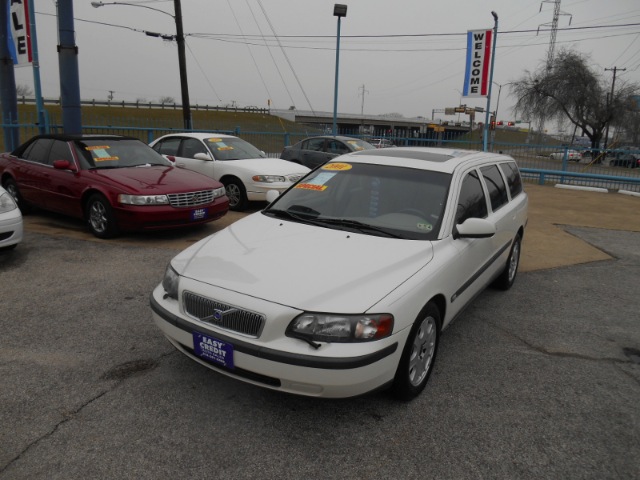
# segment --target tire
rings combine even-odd
[[[399,363],[391,390],[392,394],[400,400],[409,401],[419,395],[424,389],[433,370],[440,336],[441,326],[440,312],[435,303],[429,302],[421,312],[412,327],[403,350],[402,356]]]
[[[501,273],[498,278],[494,281],[493,286],[501,290],[509,290],[515,282],[519,265],[521,246],[521,242],[522,240],[520,234],[517,234],[513,242],[510,253],[503,271]]]
[[[226,191],[227,196],[229,199],[229,209],[235,211],[243,211],[247,205],[247,200],[246,189],[240,180],[234,177],[223,181]]]
[[[115,237],[118,233],[118,229],[113,214],[112,207],[106,198],[101,194],[92,194],[89,198],[85,206],[85,216],[89,229],[96,237],[105,239]]]
[[[12,196],[22,214],[26,214],[31,210],[31,206],[25,201],[19,191],[17,184],[13,178],[9,177],[3,182],[3,186],[8,193]]]

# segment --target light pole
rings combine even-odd
[[[493,74],[495,63],[495,53],[497,40],[498,22],[498,16],[496,12],[492,11],[491,13],[494,19],[493,40],[492,44],[491,66],[490,71],[489,86],[487,98],[486,116],[485,121],[483,139],[483,151],[487,151],[490,114],[490,110],[491,94],[493,79]]]
[[[144,5],[124,2],[108,2],[94,1],[90,4],[95,8],[110,5],[123,5],[144,8],[165,14],[173,18],[176,25],[176,33],[175,38],[178,48],[179,72],[180,76],[183,118],[183,122],[185,130],[192,130],[192,123],[189,96],[186,64],[185,45],[181,6],[181,0],[174,0],[174,11],[175,15],[160,9]],[[153,32],[144,32],[150,36],[160,36],[164,39],[168,39],[167,36],[156,34]]]
[[[334,4],[334,14],[337,18],[337,34],[336,55],[335,76],[334,95],[333,118],[332,136],[337,136],[337,105],[338,93],[339,61],[340,39],[341,18],[347,16],[347,5],[341,4]]]
[[[498,115],[500,98],[501,94],[501,90],[503,86],[509,85],[513,84],[510,82],[503,84],[499,84],[496,82],[491,82],[494,84],[498,86],[499,88],[496,105],[496,108],[494,112],[495,120],[497,124],[498,120]],[[495,130],[491,130],[491,147],[493,151],[493,147],[495,139]]]

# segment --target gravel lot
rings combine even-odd
[[[443,335],[435,371],[425,392],[411,403],[399,403],[384,393],[337,401],[295,397],[237,382],[204,368],[175,351],[152,323],[148,297],[177,249],[116,241],[102,242],[30,231],[15,251],[0,253],[0,330],[0,479],[110,479],[207,478],[438,479],[640,478],[640,320],[640,233],[588,228],[567,228],[568,232],[605,251],[614,259],[574,266],[521,273],[513,289],[506,293],[488,289]]]

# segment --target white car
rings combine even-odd
[[[21,213],[14,199],[4,188],[0,187],[0,250],[15,248],[18,243],[22,241],[23,237],[23,222]]]
[[[155,323],[178,350],[199,363],[228,376],[260,386],[297,394],[322,397],[350,397],[389,386],[400,399],[411,399],[422,391],[433,369],[441,332],[489,283],[508,290],[516,278],[529,203],[515,162],[511,157],[489,153],[432,148],[404,147],[362,151],[344,155],[321,166],[265,208],[194,244],[171,260],[161,284],[154,289],[150,301]]]
[[[578,151],[574,150],[566,150],[567,159],[570,161],[574,161],[579,162],[582,158],[582,153]],[[550,159],[555,160],[563,160],[565,156],[565,151],[557,151],[559,152],[554,152],[550,154]]]
[[[265,153],[246,141],[234,136],[214,133],[182,133],[162,136],[151,143],[150,146],[180,167],[199,172],[224,183],[229,201],[230,210],[240,211],[245,209],[248,201],[265,201],[268,190],[276,190],[281,193],[311,170],[307,167],[283,160],[266,157]]]

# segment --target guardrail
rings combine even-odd
[[[174,102],[158,102],[134,101],[136,102],[100,100],[93,99],[89,100],[80,100],[81,106],[102,106],[122,108],[167,109],[178,110],[182,110],[182,105]],[[269,109],[252,106],[243,107],[231,106],[212,106],[208,105],[190,104],[191,110],[214,111],[245,113],[254,113],[269,114]],[[22,96],[17,99],[19,104],[36,104],[35,98]],[[48,98],[43,98],[43,104],[56,105],[61,105],[61,99]]]

